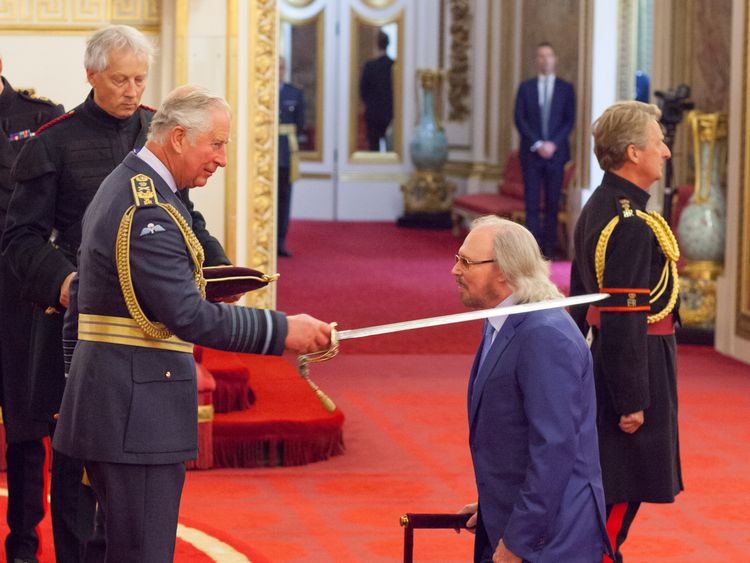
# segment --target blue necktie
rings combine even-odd
[[[542,104],[541,108],[542,126],[542,134],[543,140],[548,140],[548,131],[550,107],[549,84],[550,77],[546,76],[542,80]]]
[[[480,369],[489,352],[492,344],[493,337],[495,330],[491,323],[486,319],[484,329],[484,334],[481,354],[480,357],[479,367]]]

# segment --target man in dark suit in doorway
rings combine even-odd
[[[535,59],[539,76],[520,83],[515,106],[515,123],[521,137],[519,151],[525,188],[526,225],[539,243],[543,254],[550,259],[554,257],[556,241],[558,210],[563,181],[565,164],[570,158],[570,149],[568,139],[575,122],[575,96],[573,85],[555,76],[557,57],[551,44],[544,42],[537,45]],[[540,193],[544,193],[544,222],[540,221]]]
[[[379,56],[366,62],[360,80],[360,96],[365,106],[365,112],[364,116],[367,131],[368,147],[370,151],[379,151],[380,145],[380,139],[385,137],[387,129],[393,118],[392,66],[395,62],[385,53],[389,43],[388,35],[380,30],[377,36],[377,44],[380,52]]]

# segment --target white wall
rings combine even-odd
[[[3,59],[3,74],[14,88],[34,88],[37,94],[63,104],[66,110],[72,109],[84,101],[90,89],[83,65],[86,38],[93,32],[64,33],[51,31],[7,32],[0,31],[0,53]],[[151,70],[149,83],[141,102],[148,105],[158,105],[160,98],[160,85],[158,79],[161,72],[161,66],[158,58]],[[158,48],[160,38],[152,33],[146,34]]]

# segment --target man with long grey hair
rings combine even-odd
[[[288,316],[278,312],[207,302],[202,295],[202,248],[190,229],[190,218],[177,193],[190,187],[203,186],[217,169],[226,165],[226,148],[230,135],[230,110],[223,99],[199,87],[183,86],[170,93],[154,117],[146,146],[136,154],[131,152],[101,185],[84,216],[78,275],[72,286],[70,308],[66,316],[65,337],[76,331],[77,339],[53,444],[56,453],[82,459],[98,499],[104,530],[107,562],[165,562],[173,559],[180,499],[185,475],[185,461],[197,457],[197,393],[193,344],[243,353],[280,354],[286,349],[302,354],[325,349],[330,345],[330,326],[307,315]]]
[[[21,298],[34,304],[29,371],[30,408],[32,416],[50,425],[50,432],[54,431],[53,417],[58,411],[65,384],[62,335],[63,313],[68,304],[69,286],[77,267],[77,253],[81,238],[81,221],[85,210],[103,180],[122,160],[129,151],[143,146],[153,113],[152,109],[139,105],[146,86],[154,50],[148,38],[130,26],[112,25],[97,31],[88,39],[84,59],[87,80],[93,88],[82,104],[41,128],[20,153],[12,172],[15,187],[8,211],[1,247],[20,283]],[[83,469],[81,460],[69,459],[60,452],[52,463],[52,517],[56,556],[59,561],[74,562],[82,559],[84,547],[93,529],[95,498],[89,487],[81,484]],[[203,218],[193,210],[184,190],[184,203],[191,212],[193,228],[205,251],[207,265],[229,264],[221,246],[206,230]]]
[[[489,319],[484,324],[484,336],[472,367],[468,390],[469,439],[479,499],[460,510],[472,514],[466,526],[475,531],[475,561],[510,563],[533,560],[599,563],[609,550],[604,521],[604,497],[598,458],[595,399],[591,356],[585,341],[570,317],[562,309],[552,309]],[[476,220],[458,253],[453,271],[464,306],[485,309],[562,297],[549,278],[549,269],[532,234],[521,225],[493,216]]]

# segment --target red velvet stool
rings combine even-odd
[[[196,361],[201,363],[210,371],[214,378],[216,386],[213,396],[213,405],[216,413],[223,413],[247,410],[255,403],[255,395],[249,384],[249,369],[234,353],[218,351],[213,349],[196,346],[194,350]]]

